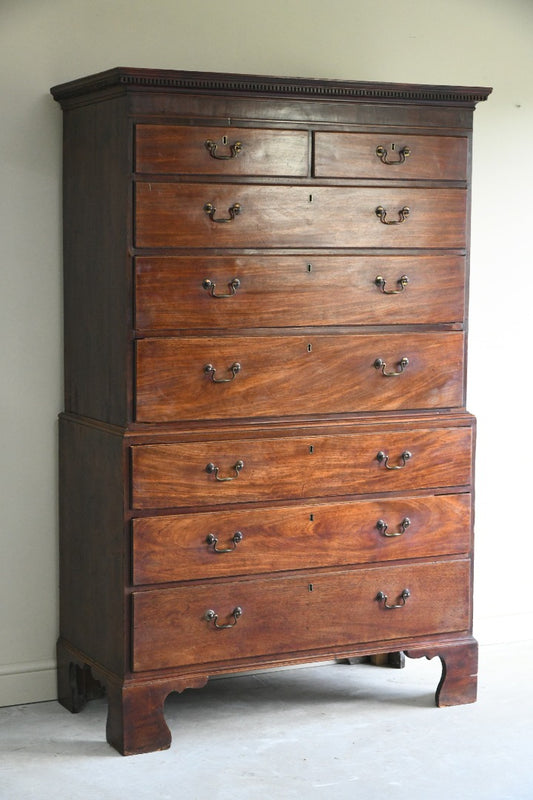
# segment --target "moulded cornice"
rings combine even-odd
[[[285,96],[299,98],[362,101],[366,100],[390,102],[459,104],[473,107],[477,102],[485,100],[493,89],[485,87],[468,87],[458,86],[328,80],[218,73],[130,68],[119,67],[53,87],[50,92],[60,103],[89,94],[114,90],[168,90],[190,93]]]

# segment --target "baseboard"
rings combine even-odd
[[[56,663],[53,659],[38,661],[4,665],[0,665],[0,707],[53,700],[57,698]]]
[[[474,624],[474,635],[480,645],[509,644],[533,639],[533,612],[527,612],[518,614],[486,617],[476,617]]]

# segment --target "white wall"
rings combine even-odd
[[[57,511],[56,418],[61,406],[61,256],[60,251],[61,111],[48,94],[49,86],[114,66],[233,71],[309,77],[494,86],[494,94],[475,113],[469,409],[478,415],[476,630],[481,643],[531,637],[533,597],[529,582],[533,535],[528,504],[533,462],[528,374],[533,374],[529,322],[533,285],[530,229],[533,221],[531,198],[533,109],[533,3],[529,0],[411,0],[388,4],[367,0],[252,0],[242,3],[141,0],[0,0],[0,268],[1,400],[0,493],[0,705],[55,697],[54,648],[57,631]]]

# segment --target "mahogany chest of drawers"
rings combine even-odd
[[[58,645],[59,700],[74,712],[103,685],[109,698],[107,740],[123,754],[161,749],[171,744],[162,706],[169,692],[203,686],[210,676],[277,666],[396,652],[442,659],[443,675],[435,697],[440,706],[475,700],[478,647],[472,635],[472,513],[474,418],[465,410],[466,317],[472,115],[490,89],[303,80],[118,68],[51,89],[64,110],[65,409],[60,418],[61,630]]]

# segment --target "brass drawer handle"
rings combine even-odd
[[[402,275],[396,282],[399,287],[398,289],[385,290],[386,280],[381,276],[376,276],[374,283],[383,294],[389,295],[393,295],[398,294],[404,291],[409,281],[408,275]]]
[[[386,363],[383,359],[379,358],[375,360],[373,365],[377,370],[381,370],[382,374],[386,377],[394,377],[399,375],[403,373],[409,364],[409,359],[406,357],[402,357],[398,364],[399,369],[396,371],[386,371]]]
[[[396,165],[404,163],[406,158],[410,156],[411,152],[409,147],[406,146],[401,148],[398,152],[398,159],[391,161],[387,160],[388,153],[387,149],[383,146],[379,145],[376,149],[376,155],[384,164],[389,165]]]
[[[386,209],[382,206],[378,206],[375,211],[375,212],[381,223],[388,225],[395,225],[400,224],[406,220],[410,213],[410,209],[405,206],[398,211],[398,220],[386,220],[387,213]]]
[[[233,221],[240,212],[241,208],[240,204],[236,203],[231,206],[228,210],[229,216],[228,218],[215,218],[216,208],[212,203],[206,203],[204,206],[204,211],[210,218],[214,223],[227,223]]]
[[[238,619],[242,616],[243,612],[241,607],[235,607],[231,613],[234,619],[234,623],[218,624],[218,616],[214,610],[210,609],[204,613],[205,619],[209,622],[213,622],[214,627],[219,630],[233,628],[237,623]]]
[[[397,604],[388,604],[388,597],[385,593],[381,591],[377,593],[376,600],[383,603],[384,608],[389,610],[402,608],[406,605],[406,601],[411,595],[410,590],[406,588],[401,592],[400,598],[401,602]]]
[[[240,371],[241,367],[240,363],[235,362],[227,369],[231,373],[231,377],[227,378],[215,378],[216,368],[212,364],[208,364],[204,366],[204,373],[210,376],[210,378],[213,383],[221,383],[232,382]]]
[[[410,526],[411,522],[409,518],[405,517],[402,521],[399,526],[399,530],[395,532],[388,532],[388,525],[385,521],[381,519],[377,521],[376,526],[377,530],[385,537],[390,538],[397,537],[403,535],[408,527]]]
[[[206,538],[206,542],[209,547],[216,553],[229,553],[234,551],[239,543],[243,540],[243,535],[241,531],[236,531],[231,540],[233,546],[229,548],[217,548],[218,539],[213,533],[209,534]]]
[[[244,463],[241,459],[234,464],[232,468],[235,472],[235,475],[226,477],[219,477],[219,470],[220,468],[212,463],[208,463],[205,469],[209,475],[213,474],[216,480],[220,482],[225,482],[234,480],[238,478],[241,470],[244,468]]]
[[[237,157],[242,151],[243,146],[241,142],[238,141],[233,144],[229,145],[230,154],[217,154],[217,144],[209,139],[204,142],[205,146],[212,158],[219,160],[229,160]],[[228,142],[222,142],[225,144]]]
[[[404,451],[401,455],[401,459],[402,463],[397,465],[389,465],[388,461],[390,457],[383,452],[384,451],[379,451],[376,457],[379,463],[383,463],[386,469],[391,470],[396,470],[401,469],[406,466],[407,461],[413,456],[410,451]]]
[[[202,287],[214,298],[229,298],[234,296],[240,286],[240,280],[237,278],[232,279],[227,285],[229,289],[229,293],[216,293],[216,283],[207,278],[202,281]]]

